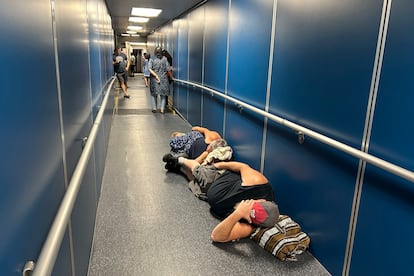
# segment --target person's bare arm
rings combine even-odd
[[[159,77],[154,70],[150,69],[149,68],[150,73],[155,77],[157,82],[161,82],[160,81]]]
[[[241,162],[233,161],[229,161],[227,162],[220,162],[213,164],[219,169],[225,169],[240,173],[242,180],[242,186],[248,186],[260,184],[264,184],[268,182],[267,178],[261,173],[258,171],[252,168],[247,164]]]
[[[211,239],[215,242],[226,242],[242,238],[247,237],[251,234],[254,229],[252,225],[245,223],[240,223],[239,220],[243,218],[247,220],[250,224],[251,221],[250,214],[254,201],[255,200],[243,200],[237,207],[235,211],[217,225],[213,230],[211,234]]]
[[[200,164],[203,163],[203,162],[206,158],[208,156],[209,152],[208,150],[207,150],[203,152],[194,160],[196,161]]]
[[[221,139],[221,137],[219,133],[215,131],[210,130],[206,128],[198,126],[195,126],[191,128],[193,131],[197,131],[203,134],[205,138],[205,142],[208,144],[216,140]]]
[[[192,128],[193,131],[197,131],[203,134],[207,131],[210,131],[206,128],[198,126],[195,126],[193,127]]]

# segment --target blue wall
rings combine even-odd
[[[14,1],[3,3],[8,8],[0,10],[0,37],[8,37],[1,46],[0,59],[8,66],[3,67],[0,82],[1,99],[0,103],[2,132],[0,136],[2,163],[0,170],[0,218],[2,222],[0,240],[0,275],[20,275],[25,263],[30,260],[36,261],[82,150],[81,138],[88,135],[102,100],[104,84],[112,75],[111,55],[113,48],[113,33],[105,2],[101,0],[61,0],[51,1],[40,0],[22,3]],[[112,112],[110,107],[106,113],[96,141],[94,153],[90,160],[70,221],[71,227],[67,229],[54,269],[53,275],[86,275],[94,226],[95,215],[103,171]]]
[[[414,112],[411,106],[413,102],[414,37],[411,30],[414,22],[410,13],[414,8],[414,4],[409,1],[382,1],[378,0],[358,1],[282,0],[250,1],[211,0],[164,28],[176,28],[174,58],[179,60],[175,75],[179,79],[200,83],[261,109],[282,117],[346,144],[413,171],[414,151],[411,144],[414,128],[411,122]],[[300,144],[295,132],[191,86],[176,83],[174,97],[177,110],[192,124],[199,124],[222,133],[235,150],[235,157],[262,171],[271,180],[281,211],[290,215],[299,222],[312,239],[310,251],[333,275],[392,275],[409,275],[414,254],[405,249],[414,243],[414,239],[411,234],[414,230],[414,184],[305,136],[305,143]],[[379,40],[381,25],[387,31],[384,44]],[[391,7],[388,18],[385,7]],[[380,54],[383,47],[384,51],[383,60]]]

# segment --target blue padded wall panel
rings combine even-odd
[[[56,23],[58,50],[62,102],[63,126],[65,137],[65,146],[68,176],[70,179],[82,151],[81,138],[88,136],[93,120],[91,101],[92,102],[89,48],[89,35],[87,27],[87,5],[85,0],[56,0],[55,4],[56,10]],[[87,270],[94,226],[97,198],[94,171],[94,166],[88,164],[78,196],[71,219],[72,225],[74,261],[76,274],[84,275]],[[75,212],[81,208],[84,212]],[[93,163],[93,157],[90,162]]]
[[[0,248],[0,275],[21,275],[24,264],[29,260],[36,260],[64,192],[64,180],[61,137],[60,133],[58,100],[51,17],[50,1],[40,0],[27,2],[13,1],[2,1],[3,7],[0,11],[0,35],[3,39],[1,45],[0,58],[3,64],[0,80],[1,97],[0,102],[0,124],[2,128],[0,136],[2,163],[0,170],[0,219],[1,223]],[[61,254],[66,263],[70,263],[69,250]],[[70,266],[66,271],[69,275],[71,271]],[[20,61],[24,56],[24,63]]]
[[[90,57],[91,79],[92,105],[93,109],[92,113],[94,120],[100,108],[107,88],[105,85],[112,75],[112,61],[113,39],[112,30],[107,28],[111,26],[110,19],[108,22],[108,16],[105,3],[99,0],[88,0],[87,4],[88,6],[89,34],[90,38],[89,49]],[[101,187],[109,137],[111,121],[112,117],[113,97],[109,97],[107,105],[108,112],[106,112],[97,136],[94,149],[95,171],[95,178],[97,198],[99,198]],[[110,72],[107,68],[111,68]]]
[[[204,85],[205,85],[219,91],[223,92],[225,91],[226,69],[227,39],[228,17],[228,1],[220,1],[216,0],[214,1],[208,1],[205,10],[205,16],[204,43],[205,47],[204,58]]]
[[[189,22],[188,35],[188,77],[189,81],[198,83],[202,83],[203,61],[203,42],[205,10],[204,7],[200,7],[200,8],[196,10],[189,14],[188,18]],[[189,102],[192,104],[188,106],[188,116],[187,120],[193,125],[201,125],[201,101],[202,95],[201,91],[192,91],[189,95]]]
[[[259,2],[244,0],[231,2],[229,24],[228,83],[227,94],[254,106],[261,108],[265,107],[266,101],[268,70],[270,47],[270,42],[272,27],[273,1],[268,0]],[[263,119],[255,118],[253,124],[238,114],[237,109],[235,113],[229,112],[226,118],[226,136],[231,144],[235,145],[235,157],[248,163],[257,169],[260,169],[260,162],[262,147],[262,137]],[[253,13],[259,20],[250,20]],[[234,110],[233,106],[229,106],[229,110]]]
[[[227,141],[232,147],[234,152],[233,157],[237,160],[248,164],[255,169],[260,170],[260,163],[262,139],[263,117],[248,111],[243,111],[241,116],[240,111],[236,105],[232,104],[227,104],[226,109],[227,123],[225,133],[225,137]]]
[[[176,71],[178,78],[184,80],[188,80],[188,21],[186,17],[185,19],[181,19],[177,21],[178,31],[177,29],[178,35],[177,47],[178,57]],[[188,91],[186,85],[177,85],[176,88],[177,94],[175,103],[177,108],[182,115],[187,118]]]
[[[410,182],[368,165],[363,188],[350,273],[354,275],[361,275],[369,267],[372,275],[411,275],[413,255],[410,250],[404,250],[414,244],[414,238],[412,234],[414,230],[414,183]],[[414,2],[407,0],[392,2],[381,75],[378,92],[370,144],[370,153],[414,172],[414,148],[412,144],[412,138],[414,134],[414,126],[412,122],[414,115],[414,110],[412,106],[414,101],[414,52],[414,36],[412,29],[414,22],[412,15],[414,8]],[[378,247],[378,240],[381,240],[381,250],[371,250]]]
[[[304,144],[299,144],[297,133],[270,122],[267,134],[264,173],[272,182],[281,213],[288,214],[297,221],[310,236],[312,240],[310,249],[313,255],[334,275],[340,275],[345,252],[356,175],[358,163],[355,159],[343,153],[336,151],[311,139],[305,138]]]
[[[378,0],[360,1],[356,0],[348,1],[335,0],[323,5],[318,5],[318,1],[309,1],[305,3],[299,0],[284,0],[278,1],[274,58],[273,67],[270,111],[292,120],[298,121],[302,124],[355,147],[360,148],[365,119],[374,61],[381,14],[382,2]]]
[[[283,1],[278,1],[270,105],[269,110],[273,113],[293,121],[357,148],[361,147],[362,138],[369,95],[382,7],[382,1],[333,1],[318,6],[318,1]],[[267,138],[265,162],[265,174],[282,183],[275,188],[288,214],[298,219],[308,232],[316,234],[312,237],[317,247],[311,251],[333,275],[341,274],[344,257],[358,165],[358,160],[331,148],[322,146],[317,142],[306,140],[303,146],[288,147],[290,161],[285,164],[287,152],[281,155],[276,152],[284,151],[287,143],[280,133],[272,130]],[[298,191],[309,191],[295,195],[300,205],[287,201],[283,202],[292,192],[292,187]],[[309,196],[310,186],[317,194],[317,198]],[[273,163],[282,167],[274,170]],[[297,137],[293,136],[293,144],[296,145]]]
[[[103,98],[102,88],[104,80],[102,78],[102,70],[96,70],[97,68],[101,69],[104,65],[100,63],[102,54],[101,49],[101,44],[104,39],[103,32],[99,32],[96,28],[99,24],[105,25],[98,21],[101,19],[99,12],[99,0],[88,0],[87,4],[89,27],[89,60],[91,71],[90,70],[92,101],[92,112],[93,120],[95,120],[97,114]],[[106,146],[104,132],[104,128],[100,127],[95,144],[94,157],[96,164],[97,173],[95,174],[96,192],[97,197],[99,197],[100,185],[102,181],[103,172],[106,153]]]
[[[228,1],[218,1],[216,0],[207,2],[205,9],[204,40],[204,45],[205,49],[204,54],[204,75],[203,84],[216,90],[225,93],[227,39],[228,15]],[[203,106],[202,125],[210,129],[216,130],[223,135],[224,102],[220,98],[212,96],[207,92],[203,94]]]
[[[228,83],[227,91],[229,96],[235,96],[239,99],[259,108],[264,108],[266,97],[271,34],[272,30],[273,0],[253,1],[249,0],[231,1],[229,29]],[[258,20],[251,20],[253,15]]]

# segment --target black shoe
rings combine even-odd
[[[130,97],[130,95],[124,95],[124,99],[125,98],[129,99]]]
[[[152,113],[156,113],[157,111],[156,110],[152,110]]]
[[[173,160],[175,157],[170,153],[168,153],[164,155],[162,159],[163,162],[167,162],[171,163],[169,161]]]
[[[162,157],[163,162],[166,162],[165,169],[169,170],[170,171],[179,171],[180,169],[180,165],[178,162],[178,157],[175,157],[170,153],[166,154]]]
[[[180,165],[179,163],[171,162],[167,162],[165,166],[165,169],[170,172],[172,172],[179,173],[180,171]]]

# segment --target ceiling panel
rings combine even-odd
[[[128,25],[136,25],[144,27],[137,33],[141,36],[146,36],[153,31],[167,23],[182,14],[207,1],[205,0],[146,0],[142,1],[132,0],[106,0],[107,5],[109,10],[115,35],[119,35],[126,32]],[[134,23],[127,21],[131,15],[132,7],[137,7],[163,9],[161,13],[157,18],[150,18],[149,22],[145,23]]]

